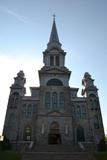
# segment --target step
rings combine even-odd
[[[24,153],[22,159],[23,160],[51,160],[49,159],[54,160],[95,160],[92,154],[90,154],[87,152],[71,152],[73,153],[67,152],[35,152],[37,153],[33,152],[28,152],[30,153]]]
[[[32,149],[29,149],[28,145],[25,149],[25,151],[30,152],[28,151],[37,152],[41,152],[39,151],[44,152],[71,152],[78,151],[82,151],[79,146],[75,145],[34,145]]]

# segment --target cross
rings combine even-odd
[[[55,22],[55,19],[56,15],[54,13],[53,15],[53,19]]]

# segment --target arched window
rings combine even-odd
[[[97,110],[98,110],[99,106],[99,99],[96,97],[94,100],[94,109]]]
[[[30,103],[27,107],[27,117],[30,118],[32,117],[33,113],[33,107]]]
[[[98,97],[97,97],[94,95],[90,95],[90,106],[92,110],[98,110],[99,106],[99,101]]]
[[[50,66],[54,66],[54,56],[52,54],[50,57]]]
[[[82,114],[83,115],[81,115],[84,120],[86,117],[86,106],[84,105],[81,106]]]
[[[59,123],[55,121],[51,123],[50,126],[50,133],[59,133]]]
[[[61,80],[57,79],[52,79],[47,82],[47,86],[63,86],[63,84]]]
[[[81,117],[81,107],[78,105],[77,104],[76,115],[77,119],[80,119]]]
[[[17,96],[15,97],[19,96],[19,93],[18,92],[14,92],[12,95],[13,96]]]
[[[94,108],[94,102],[92,97],[90,100],[90,105],[92,111]]]
[[[92,98],[96,98],[96,95],[94,94],[90,94],[89,97]]]
[[[65,102],[64,97],[64,93],[62,92],[60,92],[59,97],[59,106],[60,108],[64,108],[64,100]]]
[[[72,114],[74,118],[76,115],[75,105],[72,105]]]
[[[59,55],[51,55],[50,58],[50,66],[59,66]]]
[[[97,116],[94,116],[94,129],[99,129],[100,125],[99,127],[99,120]]]
[[[23,104],[23,116],[27,118],[31,118],[33,115],[33,105],[31,104]]]
[[[16,125],[16,117],[14,113],[11,113],[9,117],[8,124],[9,128],[14,129],[15,129]]]
[[[52,122],[50,125],[48,137],[48,143],[51,144],[61,144],[61,140],[60,127],[58,122]]]
[[[27,115],[27,105],[25,104],[23,104],[23,116],[26,117]]]
[[[31,126],[27,125],[28,126],[25,126],[23,135],[23,139],[26,141],[30,141],[31,140],[32,130]]]
[[[80,126],[76,129],[77,142],[81,142],[85,141],[84,129]]]
[[[10,107],[11,108],[12,108],[16,109],[18,105],[19,101],[19,93],[17,92],[15,92],[11,95],[9,103]]]
[[[58,104],[58,99],[57,94],[58,93],[54,92],[52,94],[52,108],[55,109],[57,108]]]
[[[59,66],[59,56],[54,57],[56,58],[56,66]]]
[[[49,109],[51,104],[51,99],[50,92],[46,92],[45,97],[45,107]]]

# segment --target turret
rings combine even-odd
[[[100,107],[99,97],[98,94],[98,90],[96,86],[94,84],[94,79],[92,79],[90,74],[87,71],[84,75],[82,82],[82,84],[84,87],[84,89],[82,91],[82,95],[85,96],[86,96],[87,105],[89,117],[90,125],[90,139],[96,143],[98,144],[100,141],[100,140],[104,138],[104,131],[102,119]]]
[[[10,94],[17,93],[21,96],[24,96],[26,92],[24,85],[26,81],[25,77],[24,76],[24,72],[23,71],[20,71],[17,73],[17,77],[14,78],[14,84],[12,84],[11,88],[10,86],[11,90]]]
[[[82,89],[82,93],[80,93],[84,96],[88,97],[93,94],[93,95],[98,96],[97,92],[98,90],[96,86],[94,84],[94,79],[92,79],[90,74],[87,72],[86,71],[82,80],[82,84],[84,87],[84,89]]]

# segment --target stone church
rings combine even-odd
[[[26,82],[26,79],[23,71],[20,71],[14,79],[14,83],[10,86],[10,93],[7,108],[6,116],[4,126],[3,133],[10,141],[12,143],[16,141],[20,143],[21,142],[27,142],[32,141],[36,144],[65,144],[63,145],[75,144],[79,142],[93,142],[97,144],[104,136],[104,131],[101,112],[98,93],[98,88],[94,84],[94,80],[87,71],[84,75],[82,81],[83,88],[81,92],[82,97],[77,95],[79,88],[70,87],[69,82],[71,71],[65,66],[65,62],[66,52],[62,48],[59,39],[55,19],[54,17],[53,21],[52,28],[48,44],[46,49],[43,53],[43,58],[44,66],[38,71],[39,77],[40,87],[30,87],[31,95],[26,97],[26,89],[24,86]]]

